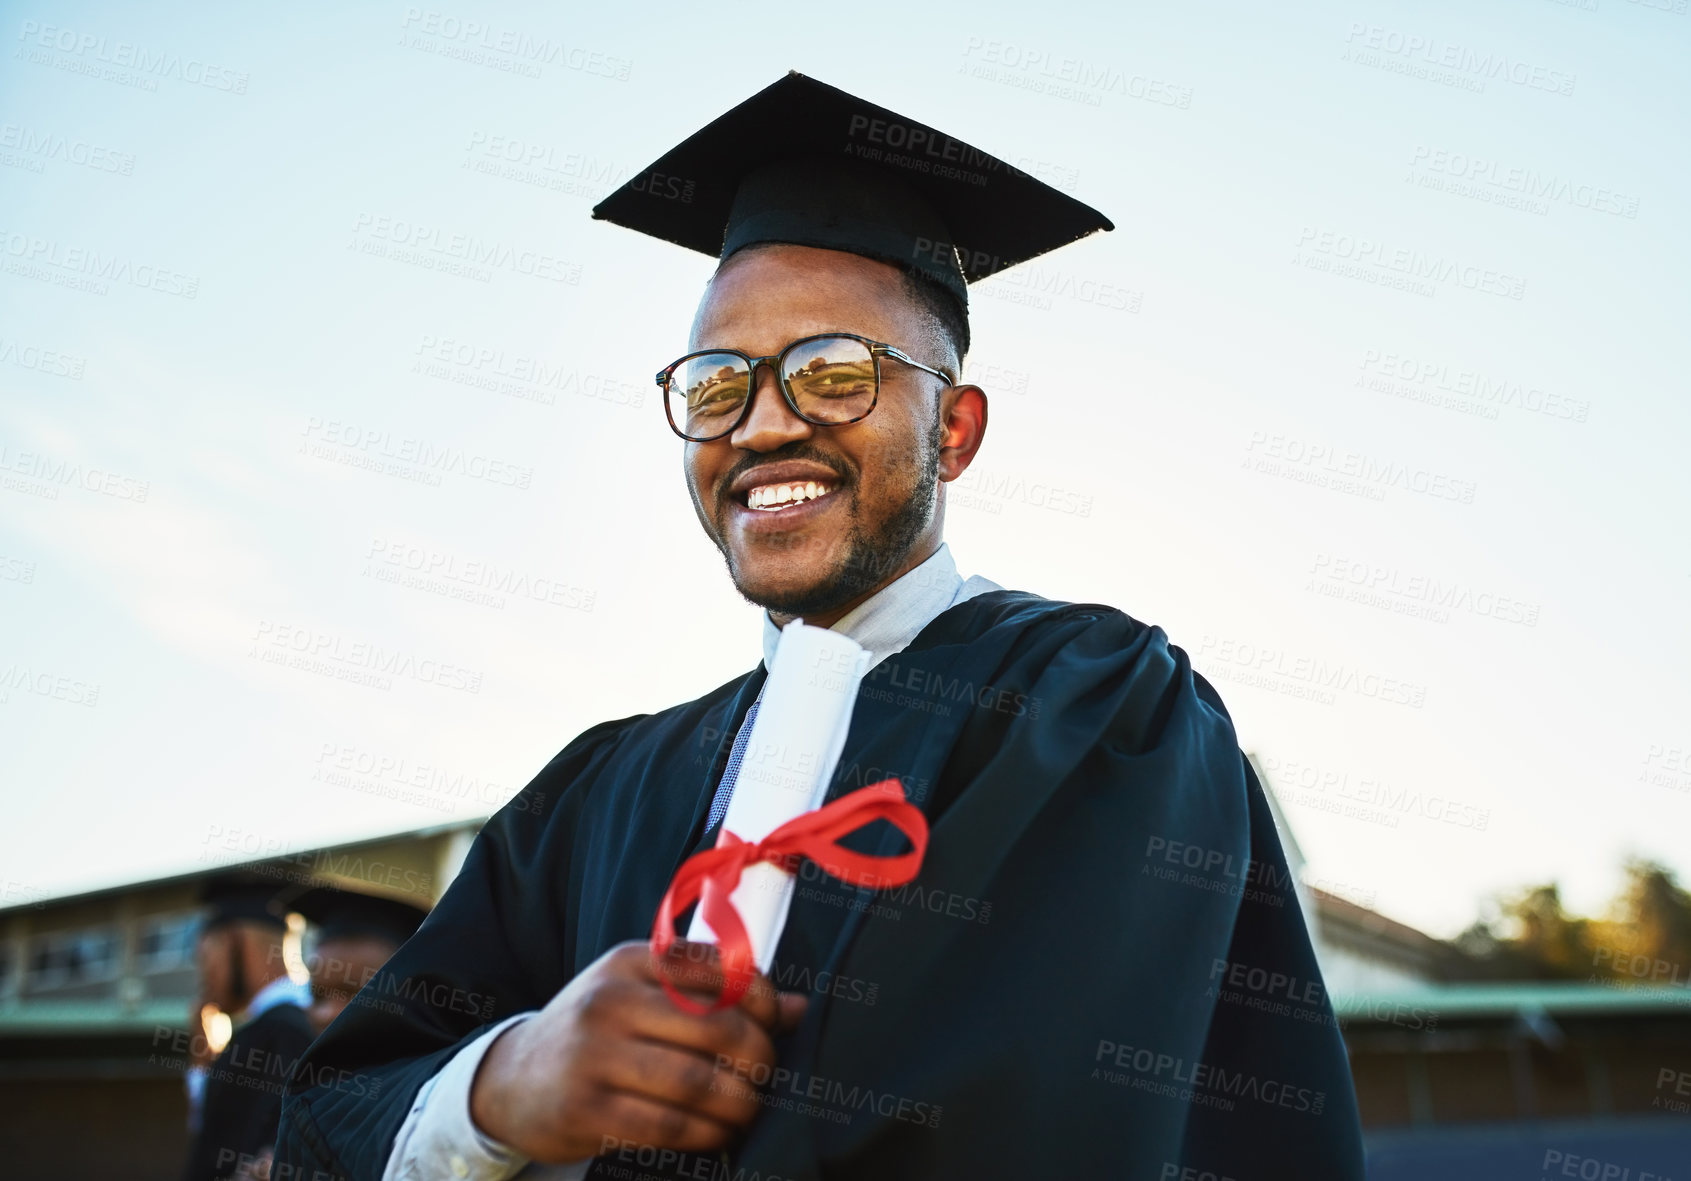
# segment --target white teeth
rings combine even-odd
[[[747,498],[748,507],[765,511],[777,511],[781,506],[798,503],[828,495],[832,490],[831,485],[808,482],[756,487],[749,492]]]

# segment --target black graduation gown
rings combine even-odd
[[[315,1035],[303,1009],[289,1002],[273,1006],[237,1029],[209,1069],[202,1100],[200,1128],[191,1145],[184,1173],[184,1181],[210,1181],[230,1177],[244,1159],[248,1161],[276,1142],[284,1086]]]
[[[930,819],[931,843],[916,883],[880,893],[843,886],[807,867],[802,876],[771,975],[814,994],[802,1027],[778,1043],[780,1074],[768,1080],[766,1106],[728,1163],[693,1160],[678,1167],[633,1149],[595,1166],[594,1176],[765,1178],[1182,1177],[1362,1179],[1360,1133],[1348,1066],[1265,800],[1218,698],[1161,631],[1112,609],[999,590],[952,607],[865,679],[829,798],[896,774]],[[608,947],[645,936],[674,870],[689,853],[715,841],[703,824],[734,733],[766,677],[763,668],[665,712],[602,724],[577,737],[477,838],[458,877],[419,931],[370,984],[384,1004],[353,1005],[313,1048],[286,1101],[278,1163],[376,1181],[417,1089],[489,1022],[542,1005]],[[847,840],[856,849],[889,855],[906,846],[881,823]]]

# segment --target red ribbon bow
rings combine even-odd
[[[730,896],[748,867],[768,861],[795,873],[800,859],[808,858],[829,875],[853,885],[880,888],[907,884],[917,876],[928,841],[927,821],[919,809],[906,801],[903,787],[895,777],[856,790],[824,806],[781,825],[759,842],[749,843],[724,828],[715,847],[693,855],[680,867],[659,907],[650,942],[664,989],[679,1007],[700,1015],[736,1005],[746,992],[756,972],[749,937]],[[699,914],[717,935],[724,985],[714,1004],[704,1005],[682,994],[669,979],[668,954],[676,941],[675,918],[698,900]],[[878,819],[885,819],[904,833],[914,847],[907,853],[887,857],[856,853],[837,844],[838,839]]]

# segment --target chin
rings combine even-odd
[[[840,603],[836,580],[827,570],[795,571],[789,567],[778,571],[738,571],[734,580],[740,594],[754,604],[779,614],[798,616],[812,615],[832,609]]]

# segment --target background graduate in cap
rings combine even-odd
[[[406,899],[324,886],[303,891],[287,901],[289,909],[302,915],[311,925],[307,932],[305,959],[310,975],[310,1005],[307,1015],[314,1030],[319,1034],[339,1016],[358,992],[417,929],[428,910]]]
[[[304,1013],[309,991],[289,977],[283,954],[287,912],[277,904],[283,884],[259,875],[236,873],[211,878],[201,892],[206,909],[196,950],[201,998],[192,1019],[199,1024],[203,1005],[211,1005],[234,1020],[232,1035],[207,1068],[194,1135],[184,1173],[186,1181],[233,1177],[274,1144],[285,1082],[314,1035]]]
[[[437,909],[385,969],[400,1009],[351,1009],[310,1052],[310,1065],[381,1079],[378,1098],[296,1080],[286,1106],[278,1161],[348,1177],[1115,1177],[1362,1178],[1360,1137],[1348,1068],[1268,809],[1218,697],[1162,632],[1107,606],[1058,602],[959,575],[942,538],[946,485],[966,471],[986,433],[987,397],[960,377],[968,346],[967,283],[1111,226],[1098,212],[952,137],[799,75],[789,75],[709,125],[604,201],[594,215],[720,258],[679,358],[656,375],[697,516],[743,596],[764,608],[764,664],[694,702],[587,730],[533,781],[548,807],[538,814],[507,808],[488,823]],[[696,1017],[664,994],[645,939],[673,873],[690,854],[715,845],[781,626],[794,617],[843,632],[872,653],[829,799],[895,772],[931,827],[915,883],[884,895],[804,872],[769,975],[734,1008]],[[1233,965],[1304,988],[1299,1013],[1250,1005],[1213,983]],[[880,824],[841,841],[858,853],[898,853],[904,838]],[[419,980],[493,998],[492,1020],[411,985]],[[689,945],[692,988],[714,992],[714,950]],[[685,629],[687,588],[675,586],[676,622]]]

